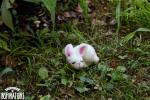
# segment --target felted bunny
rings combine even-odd
[[[84,43],[81,44],[74,47],[72,46],[74,45],[70,44],[66,45],[65,50],[65,55],[69,63],[76,69],[81,69],[87,67],[93,63],[97,63],[99,62],[99,58],[96,53],[94,47],[91,46],[91,45]]]

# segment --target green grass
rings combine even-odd
[[[18,64],[16,67],[4,72],[5,74],[0,75],[1,80],[2,78],[2,87],[0,87],[2,91],[7,87],[12,86],[16,86],[25,91],[25,97],[30,100],[42,98],[45,100],[44,98],[59,99],[71,99],[102,100],[141,100],[149,100],[150,96],[150,75],[149,77],[150,70],[149,65],[150,67],[150,42],[147,40],[141,40],[140,36],[136,35],[129,41],[125,44],[122,45],[120,41],[122,41],[122,33],[118,30],[116,35],[115,33],[109,37],[103,35],[103,29],[101,25],[92,26],[91,23],[86,21],[86,23],[82,23],[77,25],[75,25],[71,22],[67,24],[62,24],[63,27],[59,28],[65,32],[55,31],[52,32],[48,29],[44,29],[38,30],[34,33],[30,32],[19,31],[16,33],[12,34],[12,38],[3,40],[7,41],[7,46],[11,51],[2,50],[1,54],[5,56],[10,56],[15,58]],[[75,70],[68,64],[64,55],[63,50],[66,44],[72,43],[76,45],[83,42],[86,42],[92,45],[96,48],[97,53],[100,58],[100,62],[96,65],[92,65],[86,69],[80,70]],[[1,71],[12,66],[0,67]],[[121,30],[121,24],[115,28]],[[9,32],[4,34],[5,38]],[[136,31],[131,29],[130,29],[131,32]],[[118,40],[115,42],[116,36]],[[107,26],[104,27],[107,28]]]

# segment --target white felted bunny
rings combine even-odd
[[[92,46],[88,44],[83,43],[74,47],[73,46],[72,44],[68,44],[65,48],[65,55],[68,61],[75,69],[79,69],[87,67],[93,63],[97,63],[99,62],[99,58],[96,53],[94,47],[92,47]]]

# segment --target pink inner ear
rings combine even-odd
[[[71,56],[72,52],[72,51],[71,47],[68,47],[67,50],[67,56]]]
[[[85,50],[86,46],[82,46],[79,50],[79,53],[82,54],[83,54],[84,50]]]

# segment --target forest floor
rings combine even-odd
[[[9,52],[1,52],[1,66],[0,64],[1,69],[6,69],[6,71],[9,66],[12,70],[12,71],[1,76],[0,77],[0,91],[4,91],[4,89],[8,87],[13,86],[17,87],[24,91],[26,98],[30,100],[36,100],[40,98],[49,98],[59,100],[68,100],[72,99],[79,100],[84,99],[89,100],[93,99],[94,100],[149,100],[150,98],[150,43],[149,41],[150,37],[145,37],[144,41],[140,41],[139,38],[134,39],[133,44],[121,44],[122,37],[135,30],[135,27],[130,26],[126,23],[123,23],[118,34],[116,33],[117,25],[115,18],[115,8],[108,2],[99,2],[92,5],[91,21],[81,19],[77,17],[73,19],[66,15],[71,12],[69,11],[66,13],[57,13],[56,22],[56,27],[55,31],[51,32],[51,22],[49,17],[48,12],[36,5],[32,7],[28,4],[21,5],[21,8],[17,8],[19,13],[18,12],[18,17],[14,18],[19,21],[15,23],[17,32],[13,33],[2,25],[0,31],[5,35],[4,39],[8,40],[8,45],[11,51]],[[100,62],[85,69],[81,70],[75,70],[68,64],[64,55],[63,50],[66,45],[70,43],[77,45],[84,42],[88,43],[94,46],[98,55],[100,58]],[[37,24],[38,21],[41,21],[39,27]]]

